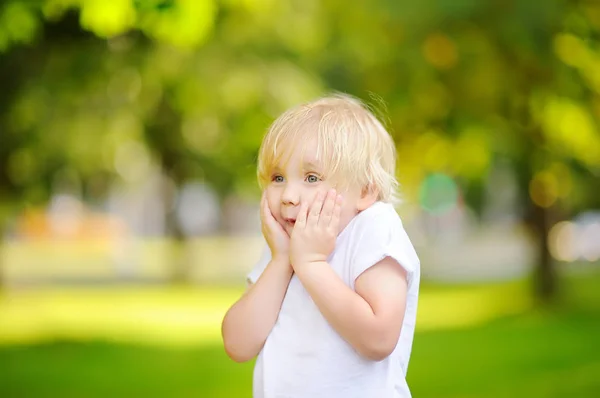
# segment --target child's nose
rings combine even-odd
[[[298,205],[300,200],[300,191],[295,184],[287,184],[282,194],[281,199],[282,203],[288,205]]]

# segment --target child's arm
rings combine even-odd
[[[248,288],[244,295],[227,311],[222,323],[222,335],[226,352],[235,361],[244,362],[253,358],[259,353],[276,321],[293,272],[289,259],[289,237],[273,216],[264,193],[261,202],[261,211],[262,231],[272,254],[272,259],[256,282]]]
[[[407,288],[406,273],[393,259],[387,257],[363,273],[356,281],[354,291],[346,285],[326,262],[314,262],[295,267],[296,274],[325,318],[338,333],[362,356],[375,361],[382,360],[392,353],[398,341],[403,320],[406,302]]]
[[[222,323],[222,334],[226,352],[232,359],[238,362],[245,362],[255,357],[261,350],[268,335],[276,322],[289,282],[293,273],[288,260],[283,261],[274,259],[268,265],[255,284],[251,285],[245,293],[228,311]]]
[[[362,273],[355,281],[355,291],[346,285],[325,261],[335,246],[341,208],[341,198],[335,196],[335,192],[330,192],[324,200],[318,195],[310,209],[305,205],[301,209],[292,234],[290,254],[294,271],[323,315],[335,330],[361,355],[372,360],[382,360],[394,350],[400,334],[406,302],[408,284],[406,272],[393,258],[386,257]]]

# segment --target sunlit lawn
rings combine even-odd
[[[190,289],[160,288],[74,289],[29,291],[6,295],[0,302],[0,397],[105,397],[109,396],[184,397],[250,397],[252,364],[236,364],[228,359],[219,344],[219,321],[225,309],[240,294],[240,289],[210,287]],[[600,389],[600,276],[566,279],[563,292],[569,299],[553,310],[532,310],[525,283],[445,287],[424,286],[419,310],[419,331],[416,337],[408,378],[415,397],[593,397]]]

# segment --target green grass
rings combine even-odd
[[[524,293],[522,284],[498,284],[486,286],[423,287],[422,327],[415,337],[412,359],[409,368],[408,381],[414,397],[595,397],[600,388],[600,276],[586,276],[564,280],[562,305],[542,310],[523,306],[512,314],[503,305],[484,305],[480,302],[528,303],[513,296]],[[185,344],[167,344],[160,346],[152,339],[142,344],[126,338],[111,340],[108,332],[94,334],[91,325],[74,335],[57,333],[56,325],[45,330],[47,337],[38,341],[8,342],[0,346],[0,397],[200,397],[250,397],[252,364],[236,364],[228,359],[217,341],[211,337],[200,341],[184,338]],[[206,296],[224,296],[214,300],[213,307],[225,306],[240,291],[213,289],[213,293],[203,292],[200,296],[162,297],[155,290],[139,300],[152,298],[161,303],[170,298],[175,309],[194,297],[196,306],[205,303]],[[43,303],[45,297],[55,303],[66,303],[66,298],[57,293],[39,292],[33,295],[0,302],[0,320],[4,315],[5,325],[9,323],[5,310],[17,307],[23,309]],[[467,301],[483,316],[468,315],[469,322],[434,323],[435,315],[472,313]],[[92,312],[101,302],[102,293],[92,292],[86,296]],[[131,309],[132,303],[117,295],[116,301],[124,301],[124,307]],[[178,329],[162,328],[160,332],[168,334]],[[497,310],[496,317],[491,316],[490,308]],[[84,319],[90,319],[89,314],[80,313]],[[63,322],[72,322],[67,316]]]
[[[5,397],[209,397],[250,397],[252,363],[238,364],[229,361],[220,346],[190,349],[167,349],[154,347],[102,342],[75,343],[71,342],[56,342],[23,347],[5,347],[0,350],[0,362],[2,366],[0,374],[0,396]]]
[[[600,335],[600,320],[596,314],[589,313],[567,314],[533,314],[495,321],[483,326],[462,330],[430,332],[417,335],[408,377],[414,396],[421,397],[593,397],[600,389],[600,360],[597,340]]]

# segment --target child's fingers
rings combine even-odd
[[[328,192],[324,202],[323,206],[319,220],[319,225],[326,226],[330,225],[334,210],[335,206],[336,198],[336,191],[333,189]]]
[[[323,195],[318,191],[310,208],[308,216],[307,223],[313,225],[317,225],[320,217],[323,204]]]
[[[260,206],[260,211],[262,219],[264,220],[266,215],[265,212],[265,206],[266,202],[265,193],[263,192],[261,197]]]
[[[308,205],[307,205],[306,201],[303,201],[300,207],[299,212],[297,216],[294,228],[304,228],[307,222]]]
[[[330,224],[329,224],[332,229],[338,233],[340,232],[339,229],[341,214],[341,210],[343,202],[343,199],[341,195],[337,195],[335,199],[335,203],[333,211],[333,214],[331,218]]]
[[[271,228],[277,228],[278,224],[277,220],[276,220],[271,211],[268,200],[267,199],[265,194],[263,194],[263,198],[261,200],[261,208],[262,218],[263,222]]]
[[[264,222],[265,221],[269,220],[272,215],[271,216],[270,208],[268,202],[266,198],[266,194],[264,192],[261,199],[261,210],[263,218]]]

